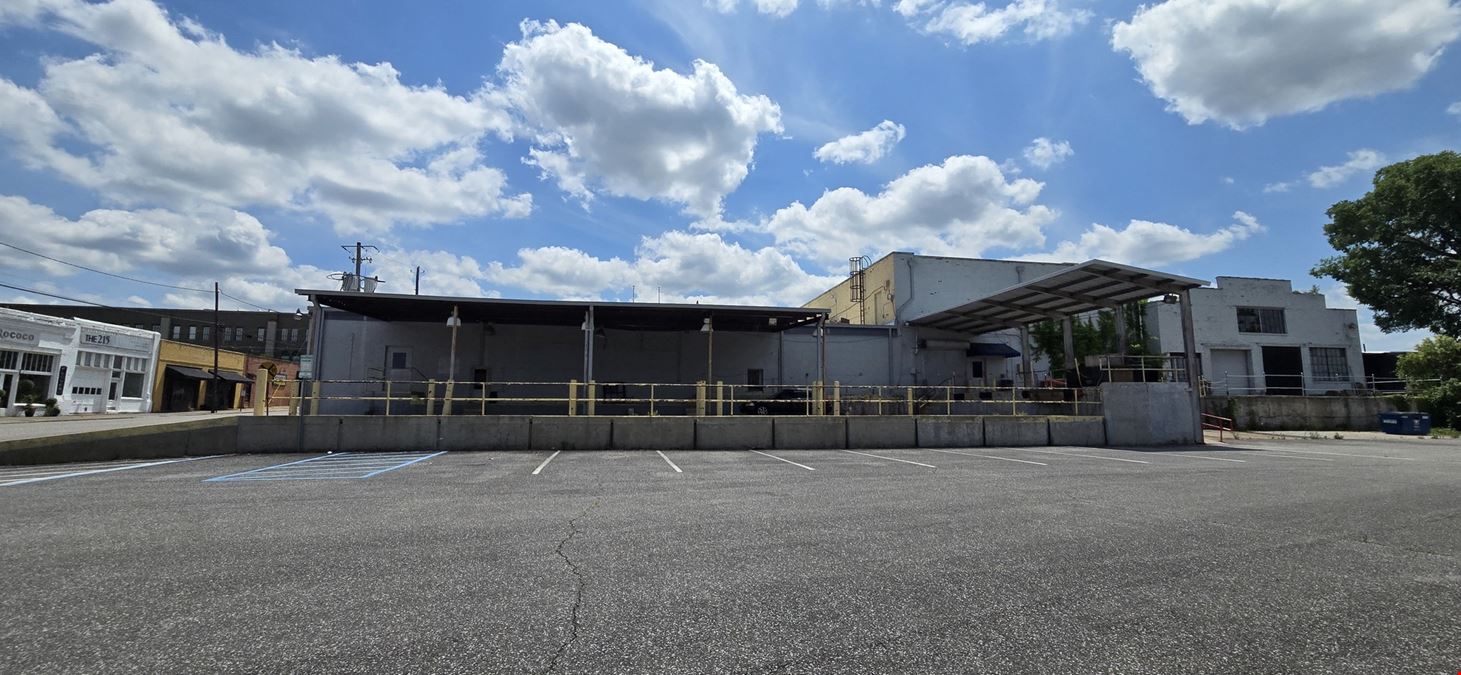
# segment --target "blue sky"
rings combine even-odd
[[[1461,136],[1461,68],[1452,47],[1461,33],[1461,9],[1447,0],[1170,0],[1160,3],[1071,0],[801,0],[646,0],[635,2],[351,3],[21,0],[0,9],[0,240],[62,260],[175,286],[206,287],[218,279],[229,294],[264,307],[294,307],[296,287],[328,287],[326,275],[349,265],[338,245],[359,240],[381,247],[374,268],[392,292],[410,292],[410,269],[424,266],[424,293],[800,304],[845,273],[847,257],[903,250],[946,255],[1077,260],[1099,257],[1210,279],[1220,275],[1291,278],[1299,290],[1316,283],[1337,306],[1353,306],[1342,288],[1307,271],[1330,251],[1321,231],[1329,204],[1363,195],[1376,167],[1420,154],[1455,148]],[[105,303],[195,306],[212,300],[201,294],[121,281],[11,250],[0,250],[1,283]],[[1381,335],[1367,324],[1361,331],[1369,350],[1408,348],[1424,334]],[[36,297],[4,288],[7,300]]]

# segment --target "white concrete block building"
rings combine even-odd
[[[155,374],[160,336],[156,332],[83,320],[58,318],[0,307],[0,389],[5,392],[0,408],[4,415],[18,415],[23,411],[22,390],[29,390],[37,400],[33,405],[39,415],[44,399],[55,398],[62,414],[101,412],[146,412],[151,410],[152,385]]]
[[[1269,394],[1274,395],[1323,394],[1364,388],[1363,358],[1356,310],[1328,308],[1322,294],[1294,291],[1289,280],[1218,276],[1215,287],[1192,289],[1191,294],[1201,373],[1211,383],[1213,395]],[[1177,305],[1149,303],[1146,311],[1152,347],[1160,353],[1176,353],[1181,349],[1182,337]]]

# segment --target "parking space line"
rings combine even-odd
[[[415,458],[395,465],[377,470],[362,476],[362,479],[371,477],[376,475],[405,467],[415,463],[420,462],[445,454],[445,451],[438,452]]]
[[[678,473],[682,473],[682,470],[661,451],[656,450],[660,457],[672,468]]]
[[[106,473],[178,463],[216,458],[224,455],[209,456],[149,462],[116,467],[75,471],[54,475],[39,476],[0,483],[0,487],[5,487],[95,474]]]
[[[849,450],[842,450],[842,452],[869,457],[911,464],[931,468],[937,468],[936,466],[919,462],[877,455]]]
[[[548,464],[553,459],[560,454],[561,450],[559,451],[555,451],[540,463],[531,473],[533,475],[538,475]]]
[[[926,448],[920,448],[923,450],[933,452],[939,452],[943,453],[998,460],[1043,466],[1048,466],[1048,464],[1040,462],[1005,457],[985,455],[940,449]]]
[[[1143,464],[1149,464],[1149,461],[1109,457],[1079,453],[1075,453],[1047,450],[1040,450],[1029,448],[1017,447],[1012,449],[1031,452],[1085,458],[1103,460]]]
[[[333,454],[326,454],[295,461],[260,468],[207,479],[203,482],[215,482],[233,479],[238,477],[278,468],[311,462],[337,456]],[[339,455],[344,455],[349,453],[339,453]]]
[[[1297,459],[1313,461],[1332,462],[1336,460],[1318,457],[1310,457],[1295,455],[1291,455],[1268,451],[1261,451],[1263,455],[1280,458]]]
[[[791,464],[810,471],[816,471],[813,467],[808,466],[768,453],[756,450],[749,450],[749,452],[761,455],[787,463]]]
[[[1244,463],[1246,460],[1227,458],[1223,458],[1199,455],[1193,455],[1180,452],[1166,452],[1162,455],[1167,456],[1183,457],[1195,459],[1204,459],[1216,461],[1220,461]]]
[[[1313,454],[1362,458],[1387,459],[1406,461],[1414,461],[1416,458],[1354,454],[1317,451],[1310,451],[1285,448],[1280,452],[1287,453]]]

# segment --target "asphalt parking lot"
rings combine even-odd
[[[0,562],[5,590],[0,598],[0,672],[1121,672],[1454,673],[1461,669],[1461,446],[1454,442],[1283,441],[1165,451],[1071,448],[870,451],[429,453],[406,448],[390,456],[263,455],[0,469]]]

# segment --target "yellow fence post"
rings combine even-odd
[[[720,416],[724,414],[723,406],[724,394],[724,386],[723,381],[716,381],[715,390],[715,410],[712,416]]]
[[[878,386],[876,391],[877,401],[877,415],[883,416],[884,390],[883,386]]]
[[[392,384],[390,380],[385,380],[385,398],[384,413],[387,417],[391,415],[392,392]]]
[[[312,380],[310,384],[310,406],[309,415],[319,415],[319,405],[320,391],[323,384],[316,380]]]
[[[655,384],[649,384],[649,416],[655,416]]]
[[[696,381],[696,391],[695,416],[705,416],[706,412],[706,392],[707,386],[706,381]]]
[[[814,411],[810,414],[818,416],[825,415],[825,408],[824,404],[825,398],[825,392],[822,380],[818,380],[814,382],[814,390],[811,398]]]
[[[833,381],[833,416],[839,416],[842,414],[841,407],[841,400],[840,381]]]
[[[268,369],[260,367],[256,372],[256,376],[253,387],[254,416],[263,416],[266,410],[270,392],[271,381]]]
[[[445,384],[445,390],[442,414],[448,416],[452,415],[452,409],[454,397],[454,380],[448,380]]]
[[[300,406],[304,393],[303,389],[305,381],[296,379],[289,395],[289,408],[288,412],[289,416],[297,416],[300,412]]]
[[[435,408],[436,382],[433,378],[427,381],[428,389],[426,395],[426,415],[431,416],[435,414],[434,410]]]
[[[912,387],[905,388],[906,396],[907,414],[910,416],[914,415],[914,396]]]
[[[568,416],[577,416],[578,383],[576,379],[571,379],[568,384]]]
[[[480,401],[481,407],[480,414],[484,416],[486,410],[485,406],[487,398],[488,392],[487,382],[480,383],[481,390]]]
[[[736,406],[735,385],[731,385],[728,389],[729,393],[729,404],[727,407],[727,414],[732,415],[736,415]]]
[[[952,415],[952,386],[946,386],[946,415]]]
[[[587,381],[585,388],[585,396],[586,414],[591,417],[596,415],[596,385],[594,381]]]

